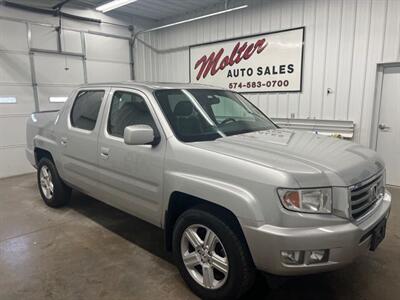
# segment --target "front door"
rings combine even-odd
[[[132,125],[148,125],[152,127],[156,135],[160,135],[161,131],[153,110],[147,97],[142,92],[131,89],[113,89],[111,93],[105,108],[104,116],[99,136],[98,152],[101,184],[99,188],[102,189],[103,201],[157,225],[160,224],[162,197],[163,169],[165,148],[165,139],[161,135],[161,141],[157,146],[145,145],[128,145],[124,143],[123,136],[125,127]]]
[[[387,184],[400,186],[400,66],[396,66],[394,67],[385,67],[383,71],[383,76],[379,117],[377,143],[377,151],[385,161],[386,167],[386,180]]]

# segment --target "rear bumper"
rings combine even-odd
[[[352,262],[359,256],[370,248],[371,238],[371,230],[385,218],[389,216],[391,201],[391,196],[389,192],[386,192],[382,202],[372,215],[359,224],[350,222],[339,225],[321,227],[317,228],[313,227],[301,228],[285,228],[268,225],[264,225],[260,227],[242,226],[248,244],[255,264],[258,269],[272,274],[281,275],[297,275],[315,273],[333,270],[339,268]],[[317,250],[319,249],[329,249],[329,259],[326,263],[312,264],[288,265],[283,263],[281,259],[281,251],[294,250],[301,250],[306,252],[310,250]]]

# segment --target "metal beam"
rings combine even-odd
[[[353,121],[332,120],[314,119],[306,119],[284,118],[272,118],[273,121],[279,126],[284,128],[317,132],[318,134],[327,135],[333,135],[348,139],[353,139],[355,129],[355,125]]]
[[[35,67],[34,60],[34,53],[30,51],[29,54],[30,69],[31,75],[31,80],[33,92],[34,100],[35,111],[39,111],[40,109],[38,93],[38,89],[37,84]],[[31,44],[32,44],[31,40],[32,38],[31,32],[31,28],[29,23],[26,23],[27,31],[27,39],[28,47],[31,48]]]
[[[80,53],[77,53],[64,51],[50,50],[44,49],[30,48],[30,52],[35,53],[42,53],[51,54],[62,55],[71,56],[80,57],[84,57],[84,54]]]
[[[4,5],[7,6],[14,8],[19,9],[25,10],[33,12],[45,14],[49,14],[54,15],[54,11],[51,9],[39,7],[35,7],[22,4],[9,1],[3,1]]]
[[[132,38],[129,36],[124,36],[113,34],[105,33],[97,31],[89,30],[84,30],[71,27],[63,26],[64,31],[65,30],[77,32],[83,32],[106,37],[110,37],[127,40],[129,40]],[[57,28],[57,26],[53,24],[37,22],[29,20],[29,21],[24,19],[12,17],[0,16],[0,19],[5,20],[18,22],[26,24],[43,26],[44,27]],[[106,23],[109,24],[119,26],[123,26],[119,24],[108,23]],[[123,27],[129,28],[132,25],[127,25]]]
[[[56,10],[55,9],[59,10],[67,3],[71,1],[72,0],[64,0],[60,2],[52,7],[52,9]]]
[[[99,23],[97,24],[102,23],[102,20],[98,19],[84,17],[71,14],[62,12],[61,11],[57,9],[55,10],[46,8],[30,6],[22,4],[12,2],[8,1],[3,1],[4,5],[18,9],[25,10],[32,12],[56,16],[60,16],[72,19],[88,22]]]
[[[87,84],[88,82],[87,66],[86,59],[87,61],[86,54],[87,56],[86,49],[86,44],[85,35],[82,31],[80,34],[81,40],[82,53],[83,55],[82,59],[83,67],[84,83]]]
[[[135,79],[134,62],[134,54],[133,50],[134,44],[134,30],[133,25],[130,29],[131,33],[131,38],[129,41],[129,56],[130,72],[130,76],[131,80],[133,80]]]

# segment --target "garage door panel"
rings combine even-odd
[[[28,51],[27,32],[27,28],[25,24],[20,22],[16,22],[5,20],[0,20],[0,49],[5,50],[24,51]],[[14,34],[10,34],[11,31]]]
[[[27,83],[27,84],[31,83],[31,78],[29,57],[28,55],[22,54],[0,53],[0,82],[3,83]]]
[[[0,88],[0,96],[12,97],[16,97],[16,103],[4,104],[0,104],[0,116],[14,114],[29,114],[35,110],[33,90],[32,86],[6,86],[2,85]]]
[[[88,80],[90,83],[101,82],[112,82],[125,81],[130,80],[130,68],[129,64],[115,63],[105,62],[91,61],[87,61],[87,66]]]
[[[61,38],[62,50],[68,52],[78,53],[82,53],[81,34],[78,32],[66,30],[64,30],[63,29]]]
[[[34,60],[35,62],[36,79],[38,84],[83,84],[84,80],[83,69],[83,65],[82,58],[69,56],[69,57],[57,55],[49,54],[35,54]]]
[[[39,109],[40,111],[49,110],[57,110],[61,108],[64,104],[65,103],[54,103],[50,102],[50,97],[68,97],[71,93],[76,87],[72,86],[55,86],[57,87],[49,86],[38,86]]]
[[[33,48],[41,49],[46,50],[57,50],[57,33],[55,29],[56,28],[51,27],[36,25],[32,25],[31,28],[31,44]]]
[[[0,147],[3,147],[11,145],[22,145],[26,143],[26,122],[30,115],[21,115],[19,116],[0,117]]]
[[[123,39],[113,38],[101,36],[89,34],[85,34],[86,44],[86,53],[88,59],[97,60],[107,60],[119,62],[124,62],[129,63],[129,41]]]
[[[29,163],[25,156],[25,146],[20,146],[16,147],[8,147],[4,148],[0,147],[0,178],[21,174],[26,173],[34,172],[34,169]]]

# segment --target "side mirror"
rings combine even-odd
[[[124,143],[128,145],[144,145],[149,144],[154,145],[154,142],[159,139],[157,139],[154,134],[154,130],[148,125],[133,125],[126,127],[124,130]]]

